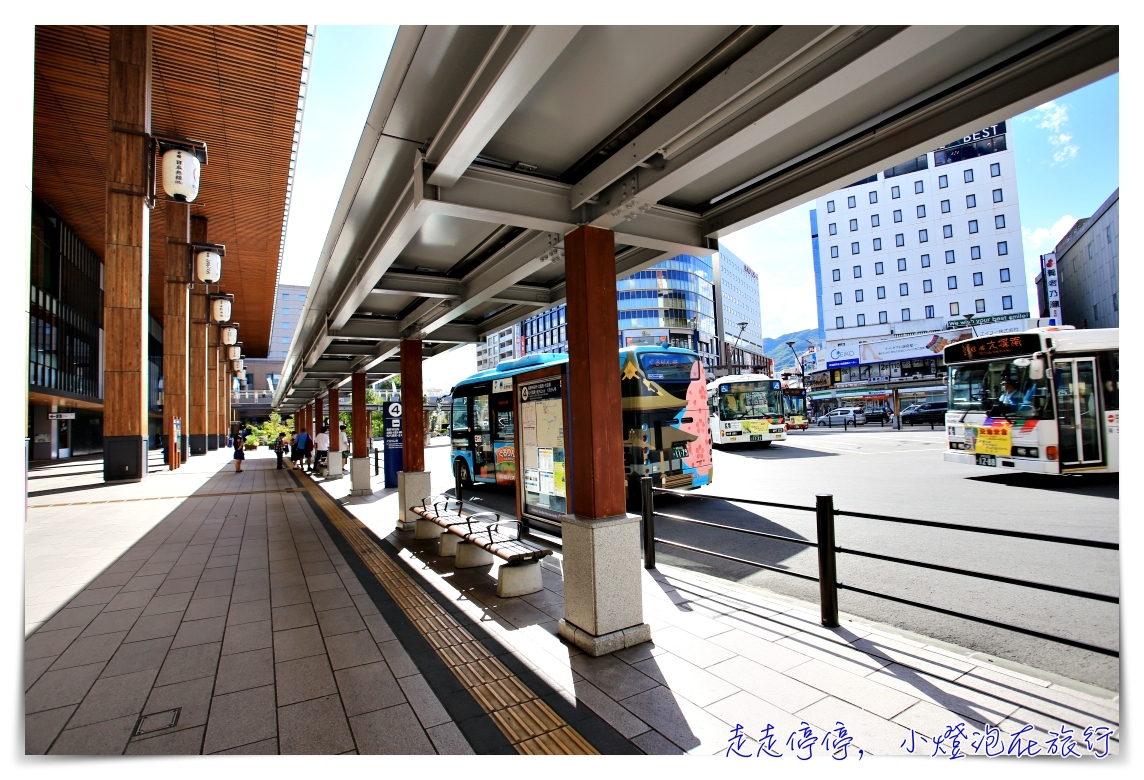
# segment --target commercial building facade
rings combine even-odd
[[[815,365],[821,374],[812,378],[810,400],[816,412],[842,405],[888,405],[896,392],[903,404],[944,398],[942,351],[947,343],[977,335],[1023,330],[1030,326],[1014,156],[1003,121],[817,199],[811,218],[818,310],[825,343]]]
[[[476,348],[477,370],[482,371],[494,368],[503,360],[510,360],[521,355],[517,354],[519,350],[518,326],[509,326],[486,336],[484,343],[478,343]]]
[[[1088,220],[1079,220],[1057,245],[1053,253],[1041,257],[1041,272],[1036,279],[1041,317],[1059,316],[1061,323],[1079,328],[1113,328],[1119,325],[1119,189],[1118,187]]]
[[[771,373],[767,366],[773,367],[773,362],[764,355],[761,325],[761,292],[758,274],[741,259],[722,246],[714,257],[715,295],[719,336],[722,341],[721,364],[731,373]]]

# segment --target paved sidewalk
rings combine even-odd
[[[104,540],[107,552],[120,545],[116,559],[25,640],[25,748],[27,753],[114,754],[129,753],[473,753],[468,744],[339,552],[294,478],[276,469],[270,453],[250,453],[242,475],[234,474],[225,451],[191,459],[188,469],[112,489],[116,504],[29,509],[30,545],[48,545],[42,526],[57,535],[96,533],[112,511],[131,515],[131,531]],[[192,498],[153,500],[154,495],[176,495],[190,489]],[[71,501],[98,492],[69,493]],[[28,571],[52,571],[42,563]],[[94,566],[88,559],[71,571]]]

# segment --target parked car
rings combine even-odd
[[[820,427],[825,425],[831,427],[837,425],[845,427],[847,424],[852,425],[858,425],[865,424],[866,418],[862,410],[857,408],[841,408],[832,411],[827,415],[818,418],[817,422]]]
[[[864,413],[867,422],[889,422],[890,409],[888,407],[878,406],[867,407]]]
[[[945,415],[949,405],[946,401],[932,402],[919,404],[902,412],[902,423],[910,425],[923,424],[944,424]]]

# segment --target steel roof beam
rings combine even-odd
[[[330,333],[336,337],[360,340],[393,341],[398,342],[408,336],[402,335],[399,321],[355,316],[348,321],[344,327]],[[449,324],[438,328],[431,334],[426,335],[425,340],[433,342],[454,344],[473,343],[480,341],[474,326],[468,325]]]
[[[454,299],[460,296],[462,291],[457,279],[443,278],[400,272],[390,271],[383,275],[373,290],[373,294],[386,295],[411,295],[421,297],[448,299]]]
[[[453,186],[577,33],[580,26],[505,26],[500,32],[426,152],[427,160],[436,167],[428,181],[433,185],[447,187]]]

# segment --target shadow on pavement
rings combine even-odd
[[[1002,473],[967,478],[971,480],[1022,488],[1061,492],[1094,497],[1100,497],[1119,500],[1119,473],[1110,473],[1075,475],[1053,475],[1018,473]]]

